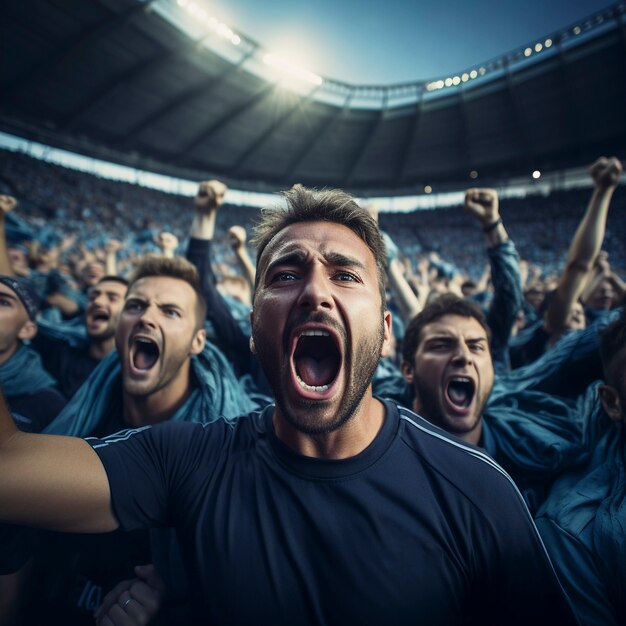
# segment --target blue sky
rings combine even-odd
[[[291,57],[298,55],[307,68],[323,76],[352,83],[375,83],[386,84],[439,77],[488,60],[502,53],[552,33],[614,3],[600,0],[412,0],[229,0],[229,2],[207,2],[207,9],[218,18],[275,52],[285,52]]]

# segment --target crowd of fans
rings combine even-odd
[[[478,459],[493,459],[506,470],[523,496],[524,505],[510,504],[504,494],[500,513],[487,502],[476,506],[497,534],[504,564],[481,582],[502,576],[500,598],[485,590],[467,623],[567,622],[571,606],[580,624],[626,624],[624,552],[626,545],[626,443],[621,429],[626,416],[626,318],[622,312],[626,297],[626,202],[619,159],[602,157],[590,167],[590,187],[503,201],[493,189],[468,189],[463,207],[395,214],[357,208],[358,218],[336,213],[324,220],[351,231],[375,256],[382,294],[393,317],[384,314],[381,346],[374,359],[364,356],[351,383],[367,400],[370,380],[389,417],[399,404],[399,423],[423,419]],[[227,188],[218,181],[201,182],[194,199],[100,178],[8,151],[0,151],[0,382],[15,424],[23,432],[98,438],[100,449],[158,422],[230,423],[239,416],[289,402],[278,355],[269,351],[267,339],[278,297],[269,293],[278,286],[284,299],[298,282],[314,283],[319,269],[310,258],[320,254],[319,266],[333,266],[332,288],[348,290],[331,296],[305,287],[294,303],[328,309],[325,297],[376,312],[348,294],[354,284],[367,284],[365,264],[326,252],[335,231],[297,229],[328,206],[346,204],[346,196],[311,192],[296,186],[287,195],[299,215],[273,232],[271,218],[252,208],[229,205]],[[98,536],[61,534],[15,526],[0,529],[0,625],[41,623],[51,615],[64,624],[98,624],[190,623],[199,602],[192,575],[205,582],[198,570],[189,571],[189,546],[168,531],[121,530]],[[331,331],[315,327],[291,349],[299,385],[313,407],[315,395],[331,393],[342,356]],[[42,523],[45,528],[94,532],[153,524],[131,523],[126,504],[114,499],[116,513],[102,513],[98,522]],[[42,496],[53,521],[78,497]],[[523,507],[535,518],[568,600],[554,576]],[[510,556],[498,516],[518,534],[517,557]],[[230,623],[221,598],[201,598],[221,621]],[[315,440],[325,432],[289,419],[285,423]],[[38,517],[45,504],[17,515],[3,514],[8,523]],[[111,482],[122,470],[104,450],[102,458]],[[281,239],[286,232],[304,242],[302,253]],[[247,240],[258,220],[271,224],[257,228],[254,250]],[[476,546],[487,539],[472,538],[477,561],[485,557]],[[273,607],[268,615],[291,615],[287,609]],[[520,577],[536,578],[541,594]],[[372,243],[379,233],[383,233],[384,249]],[[289,428],[276,434],[289,445]],[[167,527],[177,514],[155,524]],[[433,491],[445,489],[431,477]],[[124,472],[139,470],[130,462]]]

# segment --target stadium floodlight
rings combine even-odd
[[[580,27],[581,26],[575,26],[572,31],[575,35],[579,35],[582,31]]]
[[[462,82],[467,82],[469,79],[469,74],[467,73],[463,73],[461,77]]]
[[[429,185],[425,185],[424,190],[424,191],[426,194],[430,194],[432,191],[432,187]]]
[[[524,55],[525,57],[529,57],[532,53],[532,48],[528,47],[524,50]]]
[[[475,69],[470,72],[470,78],[473,79],[477,78],[478,74],[478,73]]]
[[[535,46],[535,52],[539,53],[543,49],[543,45],[541,43],[537,43]]]
[[[552,43],[552,39],[549,38],[545,40],[544,45],[547,48],[551,47],[553,42]]]
[[[486,72],[486,68],[484,67],[480,67],[479,70],[479,74],[482,76],[484,76]]]
[[[476,170],[472,170],[469,175],[471,179],[476,179],[478,176],[478,172]]]
[[[445,79],[444,83],[446,87],[448,87],[452,86],[453,83],[453,79],[449,77]]]
[[[296,66],[284,59],[272,53],[266,53],[263,58],[263,62],[267,65],[277,70],[286,76],[286,77],[293,78],[313,84],[318,86],[322,84],[323,80],[321,77],[305,69]]]
[[[534,170],[532,174],[533,179],[539,179],[541,176],[541,172],[538,170]]]
[[[462,79],[458,76],[454,76],[452,80],[453,86],[454,84],[456,86],[460,84],[461,80]]]

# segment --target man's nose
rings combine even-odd
[[[459,342],[456,346],[454,351],[453,360],[454,364],[461,366],[471,364],[472,360],[472,353],[467,345],[463,342]]]
[[[312,310],[323,309],[333,309],[333,301],[330,289],[331,283],[326,271],[321,267],[315,267],[303,280],[303,284],[299,299],[299,305]]]
[[[156,326],[155,320],[155,316],[157,309],[156,305],[151,304],[147,304],[143,309],[139,318],[139,322],[144,325],[152,327]]]

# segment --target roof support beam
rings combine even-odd
[[[313,96],[317,91],[319,87],[315,86],[304,98],[298,98],[297,102],[282,116],[272,124],[254,141],[244,150],[233,167],[234,176],[240,173],[245,164],[279,128],[288,122],[297,111],[302,111],[311,104]]]
[[[165,103],[144,119],[139,122],[127,132],[123,145],[128,148],[145,129],[154,124],[167,115],[178,108],[182,107],[200,96],[207,97],[227,80],[232,76],[243,70],[243,65],[250,57],[255,50],[250,50],[237,64],[227,67],[222,73],[215,77],[202,81],[198,84],[184,91],[176,97]]]
[[[216,120],[204,129],[181,149],[178,153],[183,158],[187,155],[189,155],[203,143],[207,141],[218,129],[222,128],[244,112],[264,99],[278,88],[278,83],[269,83],[250,98],[246,100],[234,109]]]
[[[9,83],[3,86],[4,97],[11,98],[19,94],[20,90],[37,81],[53,71],[60,71],[80,55],[81,51],[88,46],[93,44],[94,40],[102,38],[133,19],[139,14],[147,12],[156,0],[146,0],[142,2],[138,2],[122,13],[112,15],[81,32],[78,36],[74,35],[62,43],[29,71],[25,72]]]
[[[295,172],[307,155],[311,152],[322,136],[329,130],[338,118],[348,110],[352,96],[349,92],[342,107],[337,107],[337,109],[308,134],[302,143],[303,147],[292,161],[290,166],[284,174],[282,178],[292,180]]]
[[[373,140],[383,120],[388,107],[388,100],[387,93],[385,92],[381,108],[367,130],[364,134],[363,139],[358,146],[353,155],[352,160],[343,183],[343,186],[347,188],[351,185],[355,175],[367,152],[368,148]]]
[[[411,120],[409,132],[406,133],[406,138],[405,143],[401,151],[400,162],[397,170],[396,183],[401,186],[408,173],[407,168],[410,154],[417,140],[423,109],[423,104],[424,90],[421,90],[415,105],[415,110]]]
[[[98,104],[109,97],[126,84],[138,80],[141,76],[157,70],[168,61],[197,51],[207,36],[203,36],[197,40],[187,41],[173,50],[164,50],[150,58],[140,62],[133,66],[124,70],[108,81],[84,103],[68,115],[61,128],[67,130],[72,128]]]

